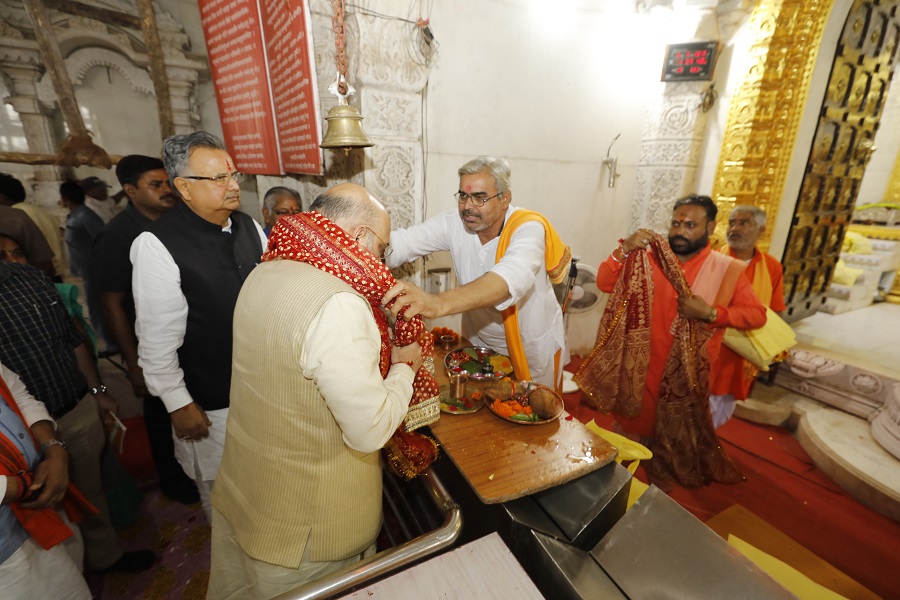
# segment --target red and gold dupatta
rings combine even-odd
[[[676,482],[685,487],[696,488],[713,482],[734,483],[742,481],[743,477],[721,446],[715,434],[709,410],[709,362],[707,345],[714,332],[703,323],[677,315],[670,328],[675,337],[665,365],[659,393],[654,438],[649,444],[654,457],[645,466],[650,474],[657,479]],[[575,380],[598,410],[634,417],[641,412],[650,351],[653,286],[650,259],[646,252],[638,250],[629,254],[602,316],[597,345],[576,373]],[[663,238],[657,234],[650,245],[663,272],[681,298],[692,294],[679,261]]]
[[[307,263],[342,280],[368,300],[381,337],[379,364],[382,377],[386,377],[390,368],[391,346],[388,318],[380,303],[384,295],[396,282],[389,269],[375,256],[329,219],[315,211],[311,211],[281,218],[272,229],[267,252],[262,257],[262,262],[283,259]],[[431,438],[405,429],[401,425],[385,446],[390,464],[401,475],[410,479],[423,470],[437,458],[437,445]],[[434,340],[418,315],[407,322],[400,314],[393,326],[394,342],[401,347],[419,341],[425,357],[433,355]],[[410,409],[439,395],[438,384],[424,366],[416,372],[413,384],[414,391]],[[423,422],[416,426],[428,424]]]

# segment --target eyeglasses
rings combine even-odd
[[[301,208],[294,209],[273,209],[273,212],[277,215],[281,216],[294,215],[303,212]]]
[[[382,248],[379,257],[381,261],[384,261],[387,257],[391,255],[393,249],[386,243],[370,228],[366,226],[362,226],[367,230],[382,244]]]
[[[213,181],[217,187],[227,187],[229,180],[233,180],[238,184],[243,183],[245,176],[243,172],[233,172],[231,173],[218,175],[213,177],[203,176],[181,176],[186,179],[206,181]]]
[[[460,205],[465,205],[470,199],[475,207],[481,207],[488,201],[502,195],[502,191],[488,198],[486,193],[479,193],[472,195],[462,192],[458,192],[454,194],[454,196]]]

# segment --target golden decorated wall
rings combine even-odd
[[[809,86],[825,24],[833,5],[833,0],[760,0],[751,14],[750,29],[753,41],[750,52],[753,60],[745,78],[731,100],[712,195],[720,210],[726,214],[736,204],[755,205],[767,211],[769,223],[774,223],[779,209],[801,118],[807,104]],[[770,226],[759,244],[767,250],[772,230]],[[716,237],[723,240],[726,219],[720,219]]]
[[[900,41],[900,0],[857,0],[850,11],[840,39],[796,206],[782,262],[785,270],[785,298],[789,319],[794,320],[816,312],[822,305],[840,254],[843,238],[851,222],[863,176],[874,148],[874,141],[890,86],[897,46]]]

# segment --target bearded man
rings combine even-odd
[[[614,412],[623,431],[651,448],[654,456],[646,468],[656,483],[698,487],[711,481],[736,482],[743,478],[718,444],[708,407],[709,365],[718,355],[725,328],[754,329],[765,324],[765,311],[743,274],[744,264],[710,249],[709,236],[714,232],[717,208],[708,196],[690,195],[675,202],[667,243],[657,233],[644,229],[637,230],[621,243],[598,269],[597,286],[611,295],[601,322],[597,346],[574,377],[592,402],[603,412]]]
[[[387,258],[387,265],[392,268],[437,251],[449,250],[460,287],[436,294],[426,293],[413,283],[401,281],[385,295],[384,304],[393,302],[391,311],[396,315],[402,311],[409,317],[418,314],[430,318],[462,313],[462,334],[476,346],[486,346],[509,356],[517,379],[534,381],[560,390],[563,367],[569,362],[562,312],[551,285],[564,279],[570,267],[571,253],[547,219],[538,213],[512,206],[511,169],[505,160],[489,156],[482,156],[471,160],[458,169],[459,189],[453,196],[458,206],[420,224],[392,233],[392,253]]]
[[[436,396],[437,384],[422,366],[422,336],[433,344],[420,319],[397,319],[391,338],[381,299],[395,281],[381,261],[389,249],[390,219],[383,205],[359,185],[341,184],[318,196],[310,212],[282,217],[273,228],[267,253],[244,285],[235,309],[232,393],[224,456],[214,491],[209,598],[271,598],[372,554],[382,518],[380,449],[389,441],[422,440],[427,457],[419,467],[435,458],[436,446],[414,432],[394,432],[407,414],[411,399]],[[424,457],[408,454],[413,462]]]

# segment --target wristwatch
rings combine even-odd
[[[97,387],[91,387],[89,391],[91,395],[95,396],[100,393],[105,393],[107,390],[107,386],[103,385],[105,384],[101,384]]]
[[[59,446],[65,450],[67,450],[67,445],[64,441],[57,439],[51,439],[41,444],[41,456],[43,456],[47,450],[52,446]]]

